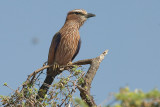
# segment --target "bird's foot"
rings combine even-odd
[[[72,69],[74,66],[72,62],[71,61],[67,63],[67,69]]]
[[[60,68],[59,64],[55,63],[54,62],[53,69],[54,71],[59,69]]]
[[[70,62],[67,63],[67,66],[73,65],[72,64],[71,60]]]

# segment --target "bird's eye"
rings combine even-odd
[[[75,12],[76,15],[81,14],[79,12]]]

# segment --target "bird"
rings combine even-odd
[[[79,52],[81,45],[81,40],[79,32],[80,27],[82,26],[87,19],[95,16],[95,14],[89,13],[87,13],[87,11],[83,9],[75,9],[68,12],[65,22],[62,28],[55,34],[53,38],[49,49],[48,60],[48,65],[53,65],[53,69],[52,67],[47,69],[47,74],[45,79],[43,83],[38,92],[38,94],[37,98],[44,98],[44,97],[47,92],[49,88],[49,85],[51,85],[55,77],[56,76],[60,73],[57,68],[60,66],[63,66],[72,63],[72,62]]]

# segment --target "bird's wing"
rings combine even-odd
[[[74,59],[77,55],[79,52],[81,45],[81,39],[80,37],[78,44],[76,51],[72,58],[73,61]]]
[[[52,40],[51,45],[49,50],[48,61],[48,65],[49,65],[53,64],[55,57],[55,53],[56,55],[57,48],[59,44],[61,39],[61,35],[60,32],[57,32],[54,36]]]

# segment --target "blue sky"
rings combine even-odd
[[[109,49],[109,53],[102,62],[92,84],[91,92],[98,104],[105,100],[110,92],[118,92],[119,88],[128,85],[133,90],[136,88],[144,90],[146,92],[156,87],[159,88],[160,62],[160,5],[160,0],[103,0],[99,1],[95,0],[90,1],[82,0],[77,1],[75,0],[45,0],[47,1],[41,0],[4,0],[0,2],[0,73],[1,71],[0,80],[0,95],[8,95],[11,91],[11,90],[3,86],[3,82],[7,82],[9,86],[15,89],[24,81],[26,80],[27,76],[35,70],[41,67],[42,65],[47,59],[49,47],[53,36],[63,25],[68,11],[75,9],[84,9],[92,13],[96,14],[96,17],[90,19],[84,24],[80,30],[80,33],[82,41],[80,52],[74,61],[82,59],[94,58],[103,52],[104,50]],[[37,40],[37,44],[33,44],[33,40]]]

